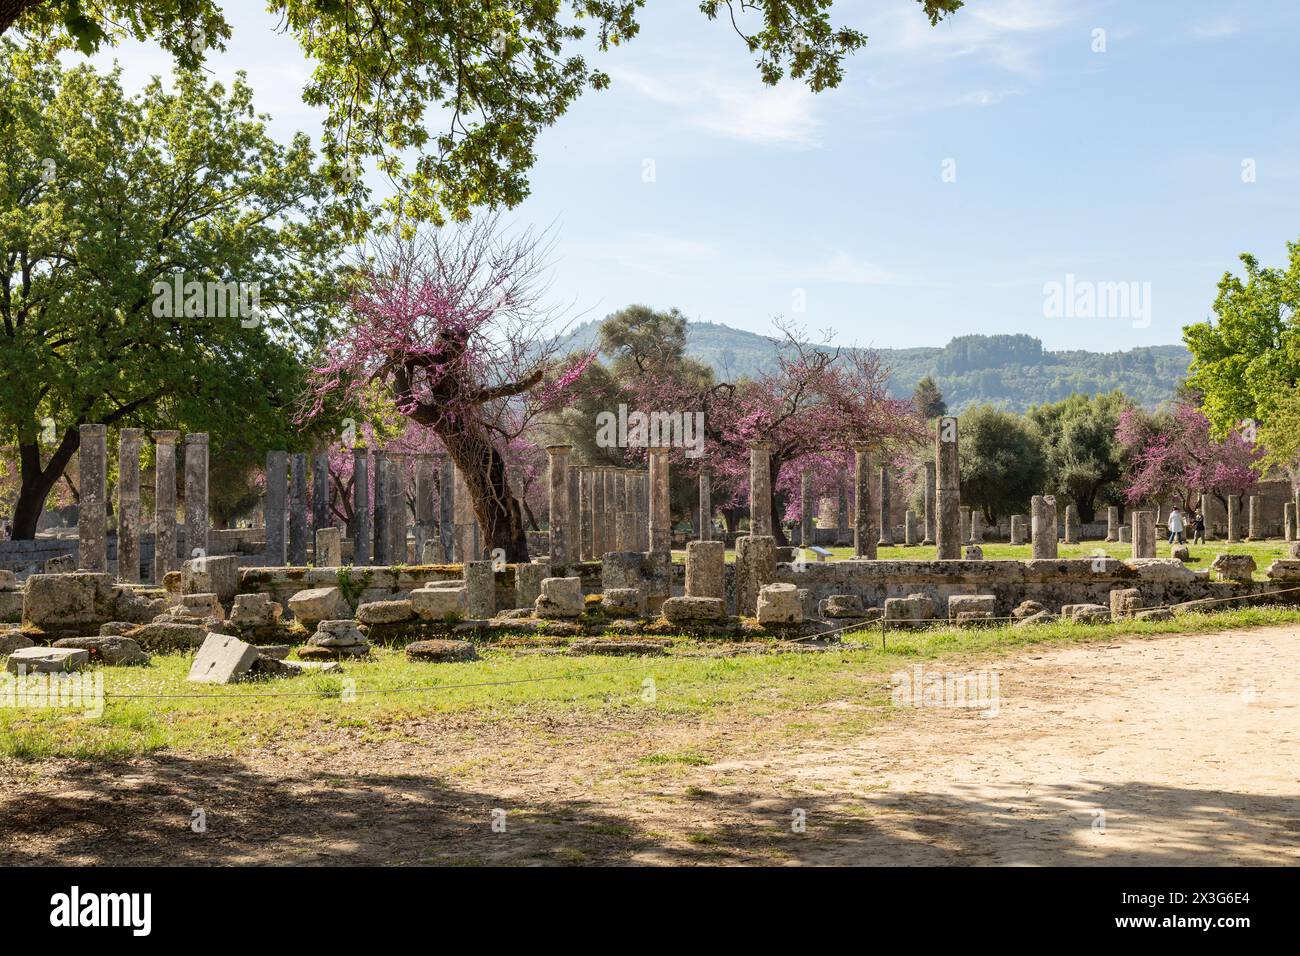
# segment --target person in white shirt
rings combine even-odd
[[[1185,525],[1181,511],[1176,506],[1170,513],[1168,521],[1169,542],[1172,546],[1175,543],[1182,544]]]

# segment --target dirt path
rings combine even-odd
[[[1048,864],[1295,864],[1300,861],[1300,628],[1275,629],[1031,650],[1001,659],[931,662],[924,673],[998,671],[997,713],[931,707],[901,710],[866,733],[847,737],[836,725],[865,708],[854,700],[792,711],[759,726],[715,717],[699,724],[628,715],[594,727],[589,717],[525,727],[477,718],[440,718],[402,727],[403,737],[358,747],[345,730],[332,729],[303,749],[278,748],[226,760],[164,755],[111,766],[54,762],[0,766],[0,863],[575,863]],[[648,761],[664,753],[709,753],[714,763]],[[206,832],[192,829],[196,809],[205,817]],[[505,833],[491,825],[505,809]]]

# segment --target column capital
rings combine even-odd
[[[547,445],[545,448],[548,454],[557,455],[566,454],[572,451],[573,446],[570,444],[556,444],[554,445]]]
[[[209,442],[209,433],[189,433],[185,435],[184,440],[186,445],[207,445]]]
[[[141,428],[123,428],[118,431],[119,439],[119,444],[126,443],[139,443],[143,441],[144,430]]]
[[[748,443],[748,447],[754,451],[770,451],[772,448],[772,442],[768,440],[756,440]]]
[[[156,444],[174,444],[181,438],[181,432],[177,430],[156,430],[151,433],[153,439]]]

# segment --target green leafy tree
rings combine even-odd
[[[1056,495],[1068,498],[1076,507],[1080,518],[1085,523],[1094,520],[1098,503],[1120,503],[1122,499],[1121,481],[1124,469],[1123,453],[1114,436],[1121,413],[1133,404],[1121,393],[1117,391],[1104,395],[1090,396],[1077,393],[1059,402],[1040,405],[1030,409],[1025,416],[1035,429],[1041,443],[1046,468],[1045,489]]]
[[[535,142],[540,131],[553,124],[586,89],[606,89],[610,77],[588,66],[581,53],[583,42],[601,52],[629,41],[639,33],[638,13],[646,0],[555,0],[543,3],[496,0],[450,5],[412,0],[268,0],[267,9],[279,15],[316,65],[303,100],[326,109],[325,148],[336,174],[350,183],[359,162],[372,157],[396,185],[389,209],[409,217],[440,222],[445,215],[464,220],[475,206],[515,206],[528,195],[527,175],[535,159]],[[51,49],[73,46],[88,53],[123,36],[156,40],[186,67],[196,66],[207,49],[222,48],[232,35],[218,0],[102,0],[89,11],[76,0],[3,0],[0,4],[0,33],[11,31]],[[831,22],[831,0],[701,0],[700,10],[709,20],[726,19],[753,57],[763,82],[773,86],[787,75],[818,91],[839,86],[845,58],[867,42],[864,33]],[[961,0],[917,0],[932,25],[962,6]]]
[[[1300,323],[1296,318],[1300,303],[1300,242],[1288,243],[1288,262],[1285,268],[1265,268],[1250,254],[1242,254],[1245,277],[1226,273],[1220,281],[1211,319],[1183,328],[1184,340],[1193,357],[1187,384],[1202,393],[1202,409],[1219,438],[1234,430],[1245,429],[1267,439],[1271,452],[1268,462],[1289,466],[1294,481],[1297,475],[1297,446],[1293,427],[1296,418],[1295,397],[1300,386]]]
[[[968,410],[959,417],[961,495],[963,504],[979,508],[991,524],[1002,515],[1026,511],[1030,497],[1041,492],[1046,472],[1043,453],[1035,430],[1020,416],[989,405],[982,405]]]
[[[198,72],[178,72],[172,92],[156,80],[134,98],[124,94],[117,71],[105,76],[84,65],[67,70],[5,42],[0,51],[0,85],[6,89],[7,134],[0,138],[0,441],[17,443],[21,477],[13,518],[15,537],[32,537],[44,502],[78,448],[80,423],[209,431],[214,448],[242,449],[251,468],[269,446],[294,447],[309,437],[289,433],[288,409],[302,394],[305,356],[324,338],[346,277],[331,270],[341,227],[329,183],[317,170],[305,135],[284,147],[269,139],[242,77],[229,87],[207,83]]]
[[[927,374],[918,383],[913,393],[913,401],[922,417],[928,420],[942,416],[947,414],[947,405],[942,394],[932,376]]]

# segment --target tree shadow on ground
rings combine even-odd
[[[689,786],[681,794],[659,793],[650,807],[612,797],[607,803],[584,797],[510,798],[456,786],[435,775],[381,773],[336,775],[322,768],[292,776],[268,776],[230,759],[162,755],[124,765],[82,765],[65,773],[60,793],[7,796],[0,806],[0,862],[5,865],[442,864],[566,865],[639,863],[692,864],[786,863],[868,865],[1056,864],[1213,865],[1293,862],[1300,853],[1300,797],[1268,797],[1132,783],[1039,787],[1030,798],[1022,785],[990,798],[988,789],[963,793],[759,794],[731,787],[716,791]],[[504,833],[493,829],[494,811],[506,810]],[[1105,811],[1106,833],[1096,829],[1097,809]],[[807,830],[795,832],[796,811],[802,811]],[[207,830],[195,832],[200,810]]]

